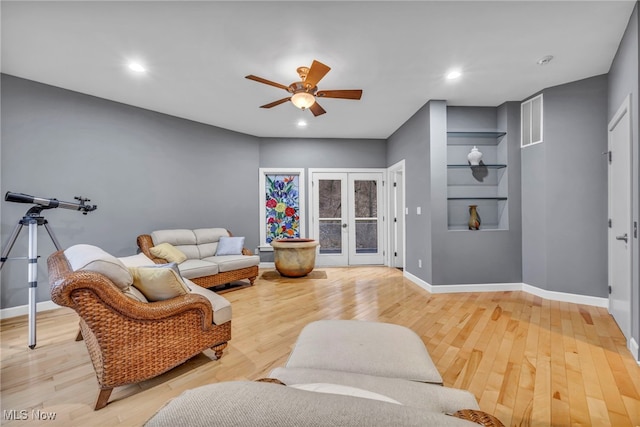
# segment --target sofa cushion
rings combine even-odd
[[[124,295],[136,301],[144,303],[148,303],[149,302],[145,296],[134,286],[132,284],[125,292],[124,290]]]
[[[132,275],[124,264],[114,256],[96,246],[85,244],[77,244],[63,251],[73,271],[81,270],[90,271],[102,274],[111,280],[121,290],[126,291],[133,282]]]
[[[201,259],[197,243],[196,236],[192,230],[182,229],[171,229],[169,230],[158,230],[151,233],[151,237],[154,245],[158,245],[162,243],[169,243],[184,254],[189,259]]]
[[[185,261],[187,257],[184,253],[172,245],[168,243],[164,242],[157,245],[149,249],[151,253],[155,257],[164,259],[170,262],[181,263]]]
[[[217,265],[220,272],[227,272],[249,267],[251,267],[259,265],[260,260],[259,256],[253,255],[254,256],[234,255],[225,255],[223,256],[216,256],[208,257],[203,260]]]
[[[200,259],[215,255],[218,245],[218,243],[221,237],[229,237],[229,231],[223,228],[203,228],[201,229],[195,229],[194,233],[196,237],[196,242],[199,252],[199,257]]]
[[[321,320],[310,323],[303,328],[285,366],[295,368],[310,368],[332,370],[442,384],[443,380],[431,359],[421,338],[409,328],[387,323],[352,320]]]
[[[155,266],[132,267],[128,267],[133,277],[133,284],[144,295],[148,301],[162,301],[186,294],[190,291],[178,273],[171,266],[165,265],[153,265]]]
[[[141,252],[135,255],[124,257],[117,257],[126,267],[135,267],[142,266],[155,265],[154,261]]]
[[[193,259],[188,259],[180,264],[179,267],[181,275],[185,278],[190,279],[213,275],[218,274],[219,268],[217,264],[205,260]]]
[[[186,391],[170,401],[144,424],[150,427],[187,425],[191,427],[210,426],[254,426],[277,427],[322,426],[436,426],[440,427],[457,426],[479,427],[474,423],[423,409],[349,396],[309,392],[276,384],[242,381],[234,381],[210,384]]]
[[[417,382],[402,379],[318,369],[279,367],[270,372],[269,377],[278,379],[288,385],[313,383],[318,382],[337,384],[358,388],[381,394],[398,401],[403,405],[423,408],[429,410],[449,413],[453,413],[461,409],[480,409],[473,394],[465,390],[446,387],[440,385]]]
[[[154,245],[157,245],[161,243],[168,243],[174,246],[189,245],[196,245],[196,237],[193,231],[186,229],[170,229],[168,230],[157,230],[152,232],[151,235]]]
[[[231,320],[232,316],[232,309],[231,304],[228,300],[212,291],[203,287],[197,285],[187,279],[185,280],[191,289],[191,293],[201,295],[207,298],[211,303],[213,310],[213,324],[220,325]]]
[[[308,384],[299,384],[291,385],[290,387],[302,390],[323,393],[351,396],[387,402],[401,405],[401,403],[389,397],[363,389],[338,384],[320,383],[312,383]]]
[[[245,237],[224,237],[224,236],[220,238],[216,252],[215,256],[230,255],[242,255],[242,251],[244,246]]]

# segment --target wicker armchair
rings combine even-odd
[[[213,324],[213,313],[211,304],[204,296],[189,294],[163,301],[144,303],[129,298],[104,275],[87,271],[73,271],[63,251],[57,251],[48,258],[49,277],[52,299],[56,304],[73,308],[80,317],[80,333],[76,340],[84,339],[97,376],[99,391],[94,410],[102,409],[107,403],[114,387],[140,382],[161,374],[186,361],[206,349],[211,347],[219,359],[231,336],[231,321],[218,325]]]

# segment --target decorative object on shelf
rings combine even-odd
[[[478,230],[480,229],[481,221],[480,217],[477,211],[477,205],[469,205],[469,212],[470,216],[468,224],[469,228],[469,230]]]
[[[468,161],[469,161],[470,165],[475,166],[479,165],[483,155],[478,149],[477,146],[473,146],[473,147],[467,157]]]
[[[293,238],[291,239],[280,239],[271,241],[271,245],[274,249],[274,260],[276,269],[282,276],[289,277],[301,277],[306,275],[312,271],[315,266],[316,248],[320,243],[312,239]]]

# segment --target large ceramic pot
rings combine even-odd
[[[276,269],[282,276],[291,277],[301,277],[306,275],[312,271],[315,266],[316,248],[319,243],[311,239],[281,239],[270,242],[274,250],[274,260]]]

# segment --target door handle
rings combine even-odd
[[[342,228],[347,228],[347,223],[343,223],[342,226]]]
[[[626,243],[628,243],[628,235],[626,232],[624,235],[620,236],[616,236],[615,239],[618,240],[622,240]]]

